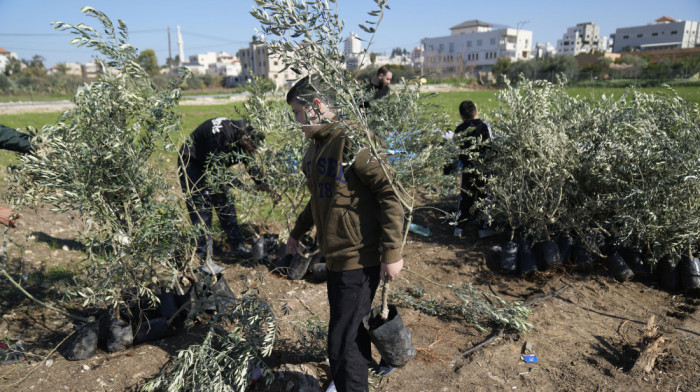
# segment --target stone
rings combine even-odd
[[[320,384],[315,370],[312,368],[304,364],[282,364],[277,372],[280,379],[285,379],[285,392],[321,392]]]

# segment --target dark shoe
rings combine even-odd
[[[243,244],[240,244],[232,248],[232,250],[227,253],[226,257],[232,258],[243,259],[252,259],[253,255],[252,249],[248,247]]]
[[[393,373],[396,369],[396,368],[388,364],[382,359],[379,364],[375,371],[379,376],[384,377],[389,375]]]

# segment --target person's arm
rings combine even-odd
[[[0,125],[0,148],[23,153],[27,153],[33,150],[29,135],[8,127]]]
[[[303,235],[311,230],[314,224],[311,208],[311,201],[309,201],[302,212],[298,217],[287,241],[287,253],[297,253],[299,246],[299,242]]]
[[[381,239],[382,254],[381,259],[382,264],[391,264],[398,263],[394,266],[382,266],[382,271],[389,269],[393,273],[388,277],[391,281],[400,270],[403,263],[401,251],[403,236],[404,213],[403,208],[391,184],[391,180],[384,172],[378,159],[371,156],[369,149],[365,149],[359,152],[353,164],[353,170],[363,184],[367,186],[375,196],[380,206],[380,222],[382,230]]]

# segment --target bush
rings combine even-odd
[[[482,161],[481,170],[492,172],[486,187],[491,199],[481,201],[478,205],[495,224],[533,237],[537,241],[571,233],[584,240],[592,231],[604,235],[607,243],[616,246],[644,247],[654,262],[670,254],[675,260],[684,255],[697,254],[700,235],[700,160],[700,118],[697,105],[685,101],[671,90],[665,94],[650,95],[628,90],[621,98],[604,97],[598,102],[583,101],[567,96],[562,83],[532,82],[522,79],[518,87],[509,86],[500,93],[501,107],[491,124],[495,133],[492,153]],[[603,243],[589,244],[593,250]]]

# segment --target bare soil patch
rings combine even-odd
[[[564,268],[542,273],[528,279],[500,274],[498,270],[498,253],[493,249],[506,241],[501,235],[479,240],[475,228],[462,239],[452,237],[452,229],[432,214],[418,214],[417,223],[431,228],[434,236],[427,238],[409,233],[410,242],[404,252],[407,267],[394,287],[403,289],[418,284],[435,299],[449,298],[450,293],[444,288],[430,283],[427,279],[444,284],[471,282],[482,291],[493,291],[506,300],[526,301],[540,297],[568,284],[569,288],[557,295],[533,305],[533,331],[523,334],[507,333],[467,357],[463,353],[487,338],[491,332],[481,333],[473,326],[456,319],[432,317],[399,304],[400,315],[411,334],[418,353],[412,361],[388,377],[374,380],[373,387],[375,391],[618,391],[700,391],[700,301],[697,296],[660,290],[653,282],[616,282],[599,263],[593,274],[577,274]],[[196,328],[181,334],[112,354],[101,351],[86,361],[69,361],[53,350],[74,329],[71,321],[26,299],[4,280],[0,280],[0,336],[10,342],[23,341],[28,357],[19,364],[0,365],[0,391],[135,391],[158,372],[177,351],[198,340],[200,336]],[[329,317],[325,284],[313,281],[310,276],[300,281],[291,281],[271,271],[266,266],[218,259],[233,290],[238,293],[247,285],[258,288],[273,306],[279,319],[280,342],[269,362],[277,371],[284,365],[303,365],[317,376],[319,389],[329,384],[327,364],[303,351],[295,350],[294,325],[314,317],[324,321]],[[7,235],[26,249],[20,259],[17,245],[7,245],[13,274],[26,277],[23,284],[33,295],[46,299],[61,296],[59,275],[62,268],[75,270],[82,260],[82,254],[75,238],[74,214],[55,215],[47,209],[24,211],[20,226]],[[642,339],[647,322],[652,315],[665,341],[651,373],[632,372],[633,367],[640,354]],[[524,363],[520,352],[527,341],[539,359],[539,363]],[[289,391],[286,380],[279,376],[271,387],[257,386],[253,390]]]

